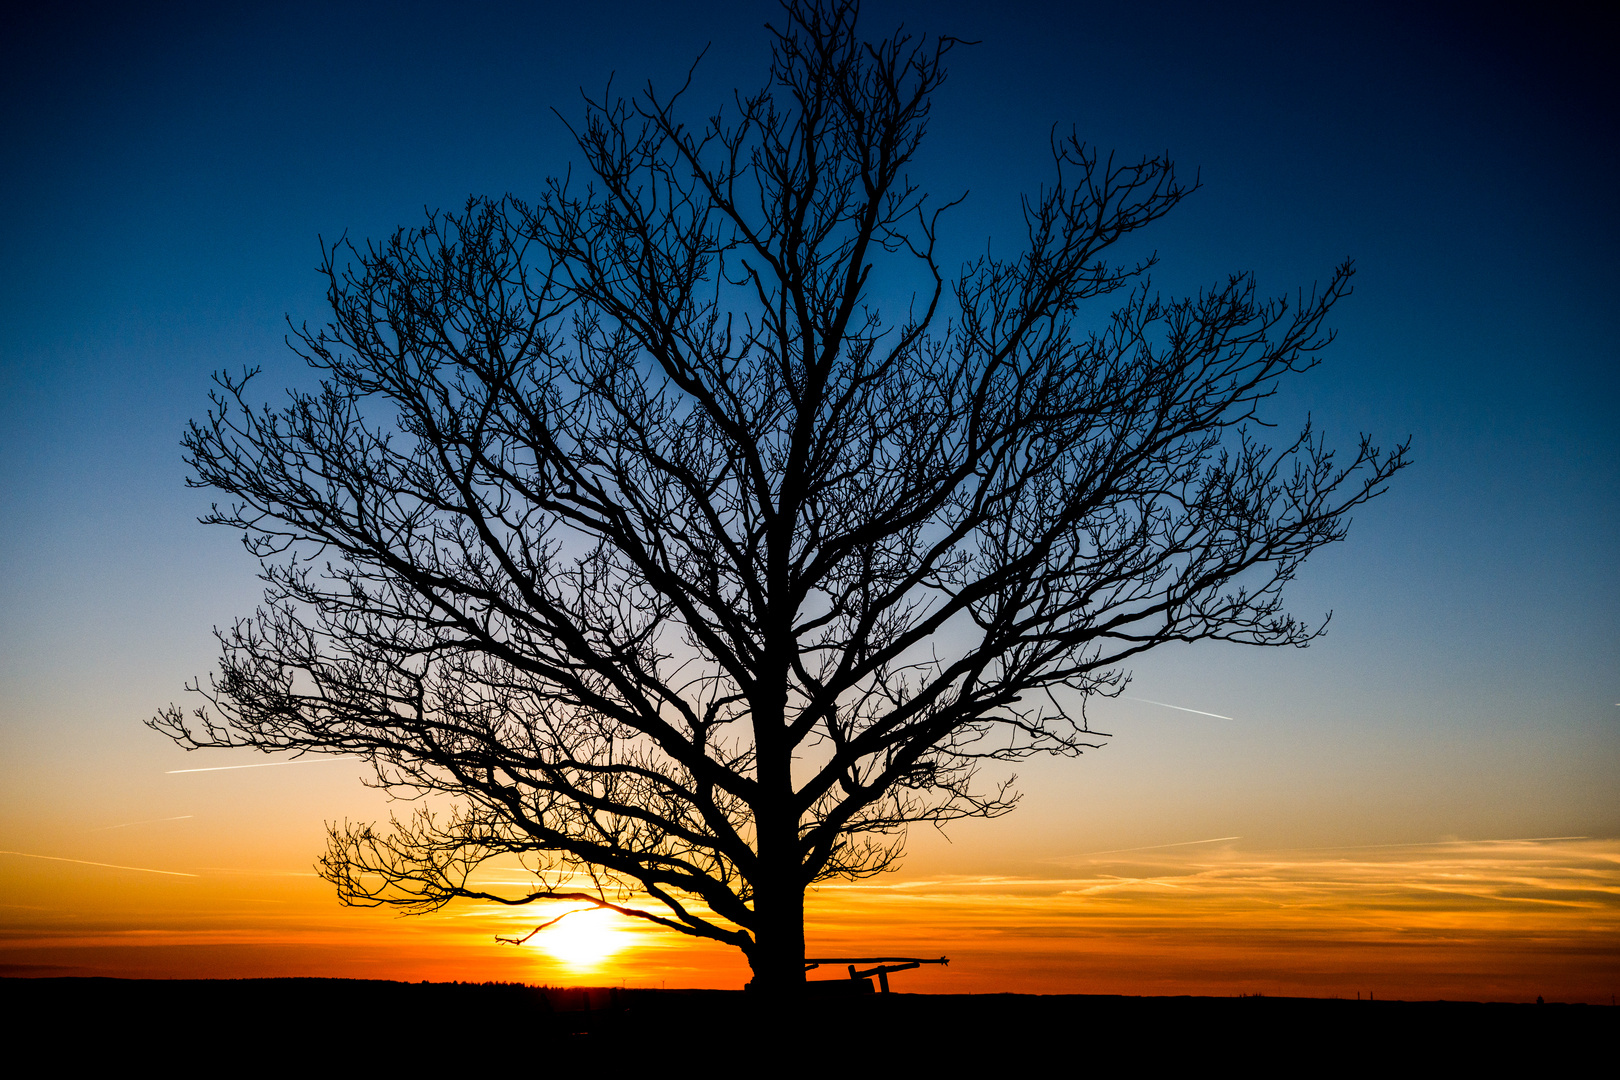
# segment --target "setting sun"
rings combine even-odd
[[[556,960],[573,968],[595,968],[630,943],[629,936],[619,924],[619,918],[611,913],[598,910],[584,910],[570,915],[537,935],[534,941]]]

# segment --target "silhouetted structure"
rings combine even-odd
[[[925,964],[948,965],[948,958],[877,957],[855,958],[806,958],[805,964],[807,972],[825,964],[839,964],[846,965],[850,980],[870,988],[872,976],[878,977],[880,991],[885,994],[890,992],[888,975],[898,972],[915,969]],[[859,965],[876,965],[863,970]]]
[[[332,324],[296,332],[296,347],[324,381],[275,410],[248,397],[250,375],[221,375],[214,409],[184,437],[196,483],[231,497],[205,520],[242,530],[269,582],[264,609],[222,634],[222,668],[193,715],[171,706],[152,725],[185,745],[360,754],[388,789],[454,796],[455,810],[334,830],[320,869],[347,902],[433,909],[455,898],[583,901],[742,948],[763,988],[804,980],[804,892],[816,882],[873,875],[896,864],[907,825],[1004,814],[1017,799],[1006,782],[975,786],[975,766],[1094,747],[1083,703],[1124,686],[1123,661],[1170,640],[1301,646],[1321,631],[1285,614],[1279,592],[1311,551],[1344,537],[1345,512],[1374,496],[1405,459],[1363,444],[1342,467],[1308,428],[1273,451],[1246,426],[1282,378],[1315,365],[1329,308],[1348,291],[1349,265],[1298,304],[1262,300],[1243,274],[1195,297],[1164,301],[1147,290],[1147,263],[1108,263],[1108,248],[1166,213],[1190,191],[1165,157],[1119,165],[1071,138],[1054,141],[1056,175],[1023,209],[1028,234],[1015,257],[981,256],[949,278],[935,252],[941,212],[909,176],[953,38],[859,40],[853,2],[789,3],[766,87],[696,128],[678,119],[682,93],[593,103],[574,134],[591,182],[551,180],[538,204],[480,198],[381,243],[325,251]],[[509,895],[473,876],[490,859],[516,856],[537,874],[534,886]],[[874,306],[877,280],[886,296],[920,286],[910,309],[889,320]],[[1083,304],[1117,292],[1113,314],[1079,323]]]

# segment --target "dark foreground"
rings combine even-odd
[[[316,1071],[397,1073],[446,1062],[476,1075],[518,1067],[549,1073],[561,1067],[660,1063],[682,1074],[783,1074],[817,1070],[904,1075],[921,1066],[949,1075],[986,1066],[1031,1065],[1063,1072],[1088,1071],[1101,1064],[1151,1066],[1176,1061],[1201,1061],[1262,1071],[1338,1071],[1349,1066],[1526,1062],[1552,1067],[1613,1049],[1620,1010],[1597,1006],[1341,1000],[1337,999],[991,995],[821,994],[790,1004],[765,1002],[743,992],[541,988],[514,984],[407,983],[332,979],[221,980],[0,979],[0,1027],[12,1049],[35,1045],[76,1060],[91,1057],[196,1070],[299,1062]]]

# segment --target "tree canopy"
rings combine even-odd
[[[294,330],[293,346],[321,376],[320,387],[272,407],[254,398],[250,373],[220,375],[212,409],[183,438],[195,484],[229,496],[204,520],[239,530],[264,569],[265,606],[229,629],[202,708],[168,707],[151,724],[184,745],[361,755],[391,792],[453,796],[455,809],[333,830],[320,870],[347,902],[433,909],[461,896],[512,903],[567,897],[742,948],[762,986],[803,980],[805,889],[892,868],[909,825],[1004,814],[1017,799],[1007,780],[978,781],[978,766],[1094,747],[1084,702],[1122,689],[1131,657],[1172,640],[1303,646],[1322,631],[1287,614],[1280,593],[1311,551],[1344,538],[1348,511],[1378,494],[1407,458],[1363,441],[1345,462],[1308,425],[1276,447],[1260,440],[1261,406],[1332,341],[1324,320],[1350,287],[1349,263],[1297,299],[1264,299],[1244,273],[1191,297],[1163,298],[1149,287],[1149,261],[1113,261],[1113,245],[1172,210],[1193,188],[1164,156],[1121,162],[1070,137],[1053,140],[1055,175],[1024,203],[1022,249],[949,266],[936,247],[943,206],[911,177],[953,38],[860,38],[851,1],[793,0],[778,19],[767,85],[705,121],[688,123],[683,92],[594,101],[572,130],[587,178],[551,179],[536,200],[479,198],[381,242],[323,248],[331,322]],[[532,888],[498,893],[476,871],[491,860],[516,858],[536,874]],[[879,310],[873,277],[922,282],[906,311]]]

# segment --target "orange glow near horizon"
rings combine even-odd
[[[1236,841],[1078,857],[1025,877],[963,875],[888,879],[823,887],[810,896],[807,932],[811,954],[948,956],[952,965],[896,975],[896,991],[1351,996],[1429,999],[1610,1001],[1620,982],[1620,841],[1582,837],[1283,852],[1245,851]],[[605,912],[579,911],[516,949],[493,940],[566,911],[469,904],[412,919],[339,906],[313,875],[235,875],[203,871],[191,879],[0,855],[9,918],[0,942],[0,972],[17,975],[90,974],[136,977],[334,976],[418,980],[503,980],[558,985],[741,986],[748,972],[738,953]]]

